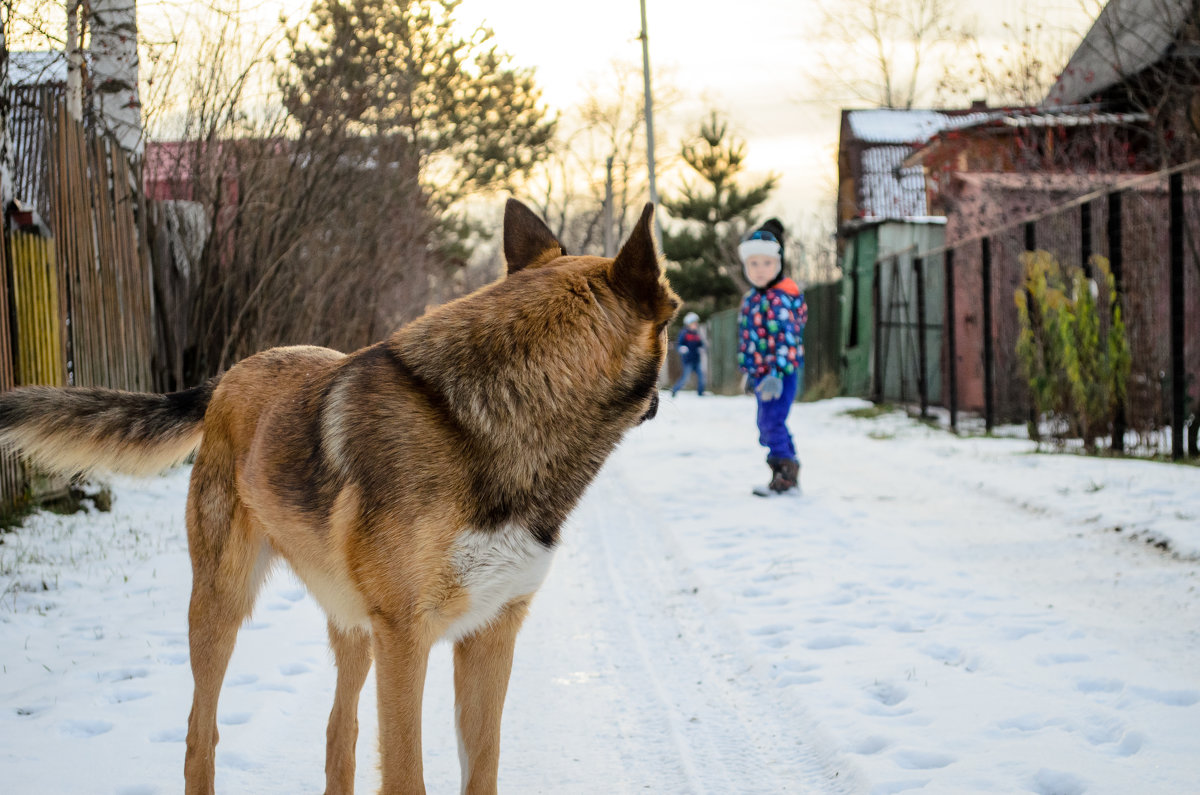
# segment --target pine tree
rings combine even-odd
[[[701,124],[697,135],[682,145],[681,156],[702,181],[697,185],[685,181],[678,198],[663,198],[662,204],[672,217],[687,224],[681,231],[664,231],[663,250],[668,262],[668,275],[674,289],[689,305],[710,312],[736,305],[741,290],[735,276],[740,272],[737,245],[755,210],[766,200],[778,181],[775,175],[747,188],[738,186],[738,177],[745,169],[746,144],[729,132],[728,123],[714,111]]]
[[[454,14],[460,0],[316,0],[310,18],[311,36],[296,28],[289,33],[292,69],[281,81],[288,110],[309,134],[357,136],[370,143],[370,151],[363,154],[377,168],[392,169],[399,178],[418,181],[434,208],[441,211],[475,191],[501,188],[545,157],[556,122],[548,117],[531,70],[515,68],[492,41],[493,31],[481,27],[464,39],[454,28]]]

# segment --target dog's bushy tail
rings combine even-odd
[[[0,395],[0,445],[19,452],[37,466],[49,471],[72,475],[105,472],[144,475],[156,474],[186,458],[201,443],[204,415],[218,381],[216,377],[199,387],[168,394],[135,393],[101,388],[26,386]]]

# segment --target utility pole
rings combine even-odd
[[[606,160],[605,204],[604,202],[603,222],[604,226],[603,234],[604,257],[614,257],[616,253],[613,229],[614,214],[613,209],[613,187],[612,172],[614,159],[611,154]]]
[[[640,38],[642,45],[644,85],[644,96],[647,137],[647,158],[648,162],[650,198],[655,210],[654,218],[657,236],[661,246],[662,232],[656,183],[651,83],[648,47],[648,36],[646,18],[646,7],[645,0],[640,0],[641,20],[641,29]]]

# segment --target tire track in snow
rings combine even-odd
[[[799,702],[783,696],[753,659],[745,657],[732,628],[681,567],[682,558],[652,505],[641,499],[614,460],[590,491],[576,515],[573,538],[583,545],[604,585],[615,597],[640,665],[652,685],[688,781],[676,791],[701,793],[856,792],[863,788],[858,772],[833,753],[819,728],[810,720]]]

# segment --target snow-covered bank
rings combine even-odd
[[[633,431],[564,530],[564,546],[522,632],[505,718],[500,788],[509,793],[898,792],[1174,793],[1190,791],[1200,776],[1200,594],[1200,469],[1143,462],[1032,454],[1028,441],[956,438],[895,415],[860,420],[844,415],[855,400],[797,405],[792,422],[804,463],[802,498],[755,499],[748,490],[769,475],[755,437],[751,399],[681,396],[664,402],[657,420]],[[182,522],[187,471],[149,482],[118,481],[112,514],[40,515],[0,543],[0,770],[6,792],[164,794],[179,791],[190,686],[185,635],[189,574]],[[221,701],[218,790],[228,792],[320,793],[323,786],[324,721],[332,698],[333,674],[319,611],[292,577],[280,572],[267,587],[234,655]],[[431,794],[458,790],[448,648],[438,647],[430,664],[425,725],[426,780]],[[363,793],[377,787],[373,678],[362,695],[358,784]]]

